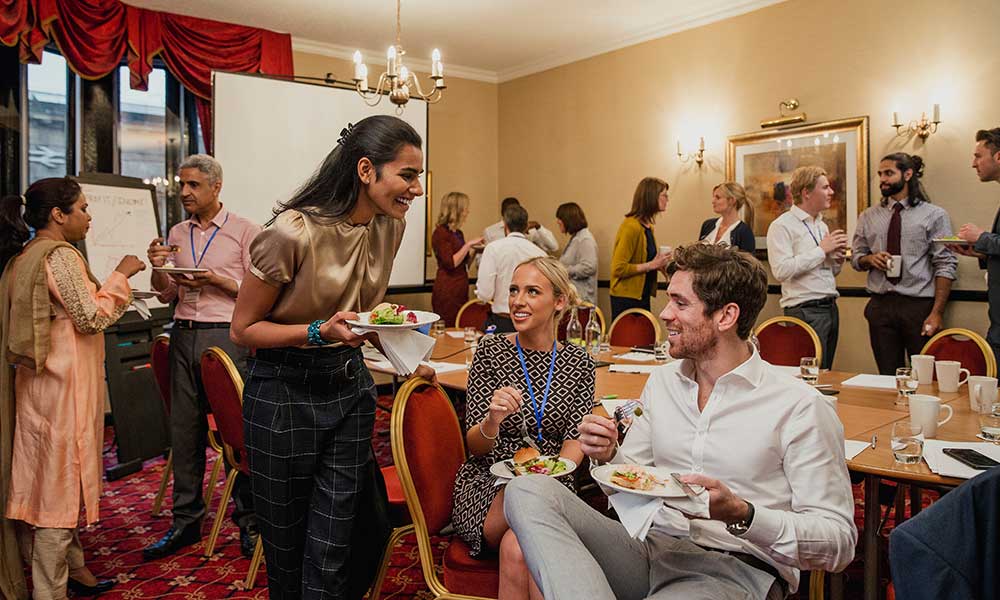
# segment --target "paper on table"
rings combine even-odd
[[[859,374],[846,380],[841,384],[842,386],[875,388],[879,389],[896,390],[895,376],[887,375]]]
[[[649,362],[655,360],[655,355],[650,353],[640,352],[628,352],[614,356],[615,359],[635,361],[638,362]]]
[[[654,369],[658,368],[661,365],[638,365],[614,364],[609,367],[610,372],[643,374],[648,374],[652,373]]]
[[[446,331],[445,333],[450,337],[458,339],[463,339],[464,337],[464,331]]]
[[[870,448],[870,442],[851,440],[845,440],[845,456],[846,460],[852,460],[867,448]]]
[[[450,372],[467,370],[464,364],[456,363],[451,363],[427,361],[421,361],[420,364],[425,365],[435,370],[438,375]],[[372,360],[372,366],[377,369],[391,372],[396,370],[389,360],[384,358],[381,360]]]
[[[969,479],[983,473],[983,470],[974,469],[946,455],[941,451],[945,448],[964,448],[973,449],[995,460],[1000,461],[1000,446],[987,442],[961,442],[932,439],[926,439],[924,443],[923,456],[930,469],[938,475],[965,479]]]

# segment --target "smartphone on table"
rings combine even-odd
[[[998,466],[1000,466],[999,462],[973,449],[961,448],[943,448],[942,452],[947,455],[974,469],[983,470]]]

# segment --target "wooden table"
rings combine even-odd
[[[864,474],[865,522],[863,543],[865,562],[865,600],[877,600],[879,593],[878,583],[879,571],[877,530],[879,525],[878,488],[880,479],[891,479],[904,484],[911,483],[948,487],[960,485],[964,480],[938,476],[932,472],[923,461],[912,466],[895,462],[890,447],[892,423],[909,416],[907,407],[895,405],[896,391],[842,386],[842,382],[855,374],[831,371],[821,374],[818,383],[831,385],[837,391],[837,413],[843,425],[846,439],[870,441],[874,434],[878,440],[874,449],[868,448],[846,463],[849,469]],[[938,430],[937,439],[972,442],[979,430],[977,417],[971,410],[965,385],[956,393],[939,393],[936,384],[921,386],[916,393],[936,395],[953,408],[954,414],[951,420]],[[595,411],[603,412],[598,401],[604,396],[613,394],[621,398],[639,398],[648,378],[648,374],[612,373],[607,366],[596,370]],[[442,334],[438,339],[430,360],[441,362],[465,363],[471,359],[471,347],[461,339]],[[442,387],[467,391],[468,372],[464,370],[437,375]],[[616,363],[654,365],[653,361],[636,363],[615,359],[614,355],[626,352],[628,348],[617,347],[597,357],[601,360]]]

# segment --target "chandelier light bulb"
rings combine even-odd
[[[406,82],[409,76],[409,72],[407,67],[403,65],[400,69],[400,77],[403,82]]]
[[[361,64],[362,62],[362,55],[360,51],[361,50],[356,50],[353,54],[353,60],[354,64]]]

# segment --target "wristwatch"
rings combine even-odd
[[[742,520],[727,524],[726,528],[729,533],[735,536],[739,537],[745,534],[749,529],[753,520],[755,512],[754,505],[748,501],[744,500],[748,507],[748,512],[746,518]]]

